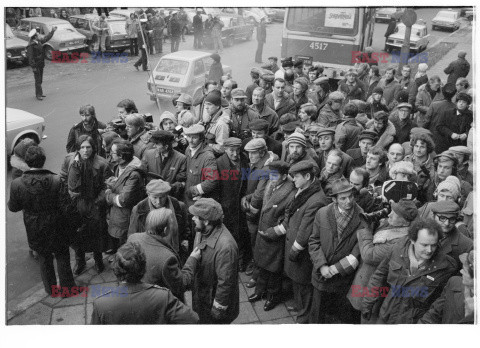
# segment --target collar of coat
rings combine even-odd
[[[453,230],[446,234],[444,238],[440,241],[442,248],[446,254],[450,253],[452,250],[452,246],[458,246],[459,244],[460,234],[456,227],[454,227]]]
[[[319,179],[314,179],[314,180],[309,187],[299,193],[299,195],[293,199],[288,208],[288,217],[290,217],[301,207],[308,201],[308,199],[316,193],[321,191],[322,190]]]
[[[199,243],[198,247],[202,250],[207,246],[208,246],[213,249],[214,249],[216,245],[219,238],[223,232],[224,228],[224,227],[223,223],[221,226],[217,226],[206,239]]]

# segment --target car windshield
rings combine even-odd
[[[8,39],[14,38],[14,35],[11,28],[8,24],[6,24],[5,29],[5,37]]]
[[[120,34],[126,34],[125,23],[127,22],[123,21],[108,21],[109,26],[111,31],[113,35]]]
[[[455,19],[455,15],[457,15],[453,12],[445,11],[440,11],[437,16],[437,17],[446,18],[454,20]]]
[[[187,72],[189,65],[189,63],[185,61],[178,60],[172,59],[162,59],[158,65],[155,70],[158,72],[170,73],[174,74],[185,75]]]
[[[48,24],[47,26],[49,31],[49,33],[53,26],[55,26],[57,27],[57,31],[76,32],[75,28],[69,23],[67,21],[66,23],[62,23]]]
[[[411,34],[411,38],[414,37],[421,37],[423,33],[423,30],[420,28],[416,28],[412,27]],[[404,38],[406,29],[407,28],[403,25],[399,25],[396,30],[395,34],[397,34],[402,38]]]
[[[288,30],[303,32],[308,32],[312,34],[329,35],[336,35],[355,36],[358,31],[358,8],[289,8],[286,26]]]

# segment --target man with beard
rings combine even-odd
[[[308,243],[312,232],[314,216],[319,209],[327,204],[327,199],[321,188],[320,183],[315,177],[313,163],[309,161],[301,161],[291,167],[289,173],[293,178],[296,190],[294,198],[287,206],[283,220],[272,229],[267,229],[264,234],[268,238],[277,240],[279,236],[286,235],[284,270],[288,278],[292,281],[295,305],[295,309],[297,313],[296,323],[307,323],[312,304],[312,300],[313,288],[311,284],[312,274],[312,263],[308,250]]]
[[[149,149],[153,147],[153,143],[149,143],[150,137],[149,133],[145,127],[145,120],[143,116],[139,114],[129,114],[125,119],[126,128],[128,139],[133,146],[134,150],[134,154],[137,158],[141,159],[146,149]]]
[[[152,173],[158,175],[164,180],[170,184],[172,188],[171,195],[180,199],[183,195],[183,190],[186,179],[186,156],[173,149],[174,135],[165,130],[152,131],[150,141],[153,145],[153,148],[145,150],[142,160],[143,165],[148,174]]]
[[[221,205],[212,198],[200,198],[188,209],[192,215],[197,235],[194,247],[198,247],[202,251],[201,259],[198,265],[192,292],[193,309],[199,315],[201,324],[228,324],[235,320],[239,313],[238,260],[238,247],[233,237],[223,223],[223,211]]]
[[[236,137],[243,139],[250,137],[249,126],[248,128],[249,123],[254,120],[259,119],[259,114],[255,111],[247,107],[246,102],[247,97],[243,89],[236,88],[232,92],[232,100],[230,106],[230,108],[225,110],[225,113],[229,116],[231,123],[231,134]]]
[[[317,122],[324,127],[328,128],[332,127],[336,127],[338,124],[342,122],[343,116],[342,108],[343,104],[345,98],[342,92],[336,91],[329,94],[329,101],[321,110],[318,117]]]
[[[342,323],[360,323],[360,316],[353,308],[346,297],[359,263],[360,255],[356,232],[361,226],[360,214],[362,210],[355,202],[353,187],[344,177],[333,182],[331,191],[332,203],[325,207],[320,208],[316,213],[310,238],[308,242],[308,249],[313,264],[311,281],[314,289],[309,323],[327,323],[326,314],[332,315]]]
[[[98,155],[104,157],[105,155],[102,145],[102,139],[101,135],[106,127],[105,124],[97,120],[96,116],[95,109],[92,105],[88,104],[81,107],[79,111],[82,121],[73,126],[70,130],[68,135],[66,149],[68,154],[76,150],[76,145],[78,138],[82,135],[89,135],[94,141],[96,145],[96,150]]]
[[[314,80],[314,91],[307,94],[307,96],[317,108],[318,112],[325,106],[328,101],[329,93],[330,92],[329,79],[328,77],[324,77],[322,76]]]
[[[375,201],[372,193],[368,190],[369,180],[369,174],[367,170],[361,167],[358,167],[353,169],[350,175],[349,180],[350,184],[354,187],[354,191],[356,203],[362,208],[365,213],[370,213],[379,210]]]
[[[365,130],[360,133],[358,140],[359,147],[354,149],[349,149],[346,153],[353,159],[352,163],[353,167],[361,167],[365,165],[368,152],[373,146],[377,140],[376,133],[368,130]]]
[[[274,81],[273,92],[265,96],[265,102],[270,108],[276,112],[279,118],[283,115],[289,113],[295,113],[295,102],[285,93],[285,89],[286,81],[282,78],[276,78]]]
[[[252,81],[252,84],[248,85],[245,91],[245,92],[247,96],[246,104],[248,105],[252,105],[252,95],[254,90],[258,87],[259,87],[259,83],[261,71],[259,68],[253,67],[250,72],[250,76]]]
[[[243,147],[252,139],[260,138],[265,140],[268,151],[272,152],[280,158],[282,154],[282,144],[271,137],[268,134],[269,125],[267,121],[263,119],[258,119],[250,122],[249,127],[252,133],[252,137],[244,139],[242,143]]]
[[[307,153],[307,148],[306,139],[304,135],[295,131],[292,135],[290,135],[286,141],[287,146],[288,154],[286,161],[291,166],[302,161],[308,161],[312,163],[314,167],[314,172],[317,177],[320,173],[320,169],[317,164],[316,160]]]
[[[208,93],[203,102],[205,109],[202,115],[202,123],[204,124],[206,131],[206,141],[216,153],[222,153],[222,146],[225,139],[229,138],[230,128],[230,119],[226,112],[222,108],[221,102],[222,104],[221,92],[217,90],[213,90]]]
[[[279,118],[276,112],[265,103],[265,95],[266,91],[261,87],[258,87],[253,90],[252,97],[252,104],[249,109],[251,109],[259,114],[260,119],[262,119],[266,121],[268,125],[267,134],[270,135],[277,131],[279,128]]]
[[[327,158],[329,154],[335,147],[334,141],[335,133],[335,128],[321,128],[317,133],[319,141],[319,149],[317,150],[318,158],[318,164],[321,171],[325,166]],[[344,177],[348,177],[353,167],[353,161],[351,157],[342,151],[337,149],[340,153],[342,158],[341,167],[340,171]]]

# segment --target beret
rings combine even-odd
[[[155,179],[157,180],[151,180],[146,186],[146,190],[147,194],[153,194],[151,195],[167,193],[171,191],[171,187],[169,183],[160,179]]]
[[[420,127],[413,127],[410,132],[411,136],[417,135],[420,134],[427,134],[431,136],[432,136],[432,132],[430,130]]]
[[[317,136],[330,135],[335,135],[335,129],[333,128],[329,128],[321,127],[317,132]]]
[[[173,142],[174,138],[174,136],[171,132],[163,130],[154,130],[156,131],[151,132],[151,136],[150,140],[155,143],[160,142],[164,142],[169,143]]]
[[[273,171],[274,170],[279,172],[279,174],[287,174],[289,170],[289,166],[290,167],[288,163],[284,161],[276,160],[278,161],[273,161],[269,164],[268,165],[269,169]]]
[[[347,192],[352,191],[354,187],[350,183],[348,180],[342,177],[333,181],[331,185],[331,189],[329,195],[332,196],[338,195],[338,194]]]
[[[470,149],[466,146],[453,146],[448,149],[448,151],[456,153],[458,153],[466,155],[471,155],[472,153]]]
[[[431,209],[433,213],[452,214],[458,214],[460,211],[460,206],[456,203],[452,201],[446,200],[444,201],[439,201],[432,203],[431,208]]]
[[[327,77],[320,77],[315,80],[314,79],[314,83],[315,85],[328,84],[329,82],[329,78]]]
[[[461,50],[461,51],[458,52],[458,57],[461,58],[465,58],[466,54],[467,55],[466,51]]]
[[[246,150],[244,151],[256,151],[264,149],[267,147],[266,144],[265,140],[262,138],[257,138],[250,140],[246,145],[244,149]]]
[[[397,108],[399,109],[405,107],[410,108],[408,109],[412,109],[412,105],[409,103],[403,102],[405,103],[402,103],[398,104]]]
[[[300,125],[298,121],[293,121],[295,122],[290,122],[282,126],[283,131],[286,132],[291,133],[289,132],[294,132],[296,128]]]
[[[187,135],[193,135],[203,133],[205,132],[205,129],[203,125],[197,124],[195,124],[192,126],[184,129],[184,134]]]
[[[304,135],[297,132],[294,132],[294,133],[290,135],[286,141],[287,146],[293,143],[296,143],[301,145],[304,147],[306,147],[306,139]]]
[[[204,101],[212,104],[217,106],[221,106],[222,102],[221,92],[219,90],[215,89],[215,90],[210,91],[205,98]]]
[[[251,75],[254,75],[258,77],[260,76],[262,72],[259,68],[255,67],[253,67],[250,72]]]
[[[217,62],[220,62],[221,58],[219,54],[217,53],[213,53],[210,57]]]
[[[234,98],[247,98],[247,96],[244,90],[240,88],[235,88],[231,93],[231,97]]]
[[[415,204],[412,200],[402,199],[397,203],[393,202],[391,205],[392,210],[407,221],[414,221],[418,215],[418,209]]]
[[[193,97],[188,94],[184,93],[182,93],[176,101],[179,102],[181,102],[185,104],[192,105],[193,101]]]
[[[369,139],[373,141],[374,143],[377,139],[377,133],[373,131],[365,130],[361,132],[358,138],[359,141],[363,139]]]
[[[439,159],[441,157],[446,157],[452,160],[456,163],[458,163],[458,160],[456,156],[451,152],[447,150],[437,155],[436,155],[434,159]]]
[[[213,221],[220,220],[223,216],[223,210],[221,206],[218,202],[211,198],[199,198],[194,204],[189,207],[189,211],[192,215],[197,216],[204,220]]]
[[[242,145],[242,141],[238,138],[234,137],[231,137],[224,140],[223,145],[225,147],[239,147]]]
[[[308,171],[312,171],[314,167],[313,163],[312,162],[307,160],[303,160],[293,165],[292,166],[289,171],[290,174],[294,174],[300,172]]]
[[[260,131],[263,130],[268,131],[269,125],[269,124],[266,120],[262,119],[255,119],[249,123],[249,126],[250,130]]]
[[[311,132],[317,134],[319,130],[321,130],[323,127],[321,125],[314,123],[313,123],[309,125],[306,130],[307,132]]]

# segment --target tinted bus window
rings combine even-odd
[[[306,32],[313,34],[319,34],[351,36],[355,36],[358,31],[358,8],[289,8],[287,22],[286,26],[288,30]]]

